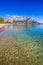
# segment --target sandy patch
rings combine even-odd
[[[0,28],[4,27],[6,24],[0,24]]]

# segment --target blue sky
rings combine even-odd
[[[7,17],[15,15],[24,16],[28,16],[33,18],[37,20],[38,21],[39,21],[43,22],[43,0],[0,0],[0,17]]]

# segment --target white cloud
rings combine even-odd
[[[15,15],[5,14],[4,17],[5,18],[13,17],[18,16],[20,15]]]
[[[4,18],[8,18],[13,16],[15,15],[6,14],[5,13]]]

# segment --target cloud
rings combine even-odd
[[[8,18],[13,16],[15,15],[6,14],[5,13],[4,18]]]
[[[15,16],[20,16],[18,15],[14,15],[6,14],[5,13],[4,18],[14,17]]]

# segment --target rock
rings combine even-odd
[[[27,17],[19,16],[12,16],[14,17],[10,17],[6,19],[3,20],[6,22],[18,22],[27,23],[25,22],[32,23],[39,23],[37,22],[31,18]]]

